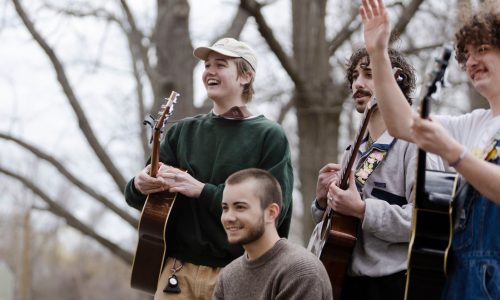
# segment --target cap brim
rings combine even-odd
[[[193,55],[199,59],[205,61],[207,58],[210,52],[213,51],[229,57],[241,57],[241,56],[233,52],[228,50],[215,47],[198,47],[193,51]]]

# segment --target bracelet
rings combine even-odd
[[[463,149],[461,153],[457,159],[452,162],[450,162],[447,164],[451,167],[456,167],[464,158],[468,151],[466,147],[463,147]]]

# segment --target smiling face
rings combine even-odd
[[[359,48],[354,51],[346,62],[346,79],[353,97],[358,112],[364,112],[367,102],[367,97],[374,95],[375,91],[372,76],[371,64],[369,56],[365,48]],[[392,67],[395,74],[395,78],[399,87],[410,105],[412,104],[412,95],[416,85],[416,81],[414,68],[409,63],[405,57],[398,51],[394,49],[389,49],[388,52]]]
[[[370,100],[374,92],[374,85],[372,77],[372,71],[369,63],[368,63],[366,58],[362,58],[356,66],[352,73],[352,83],[351,87],[352,93],[352,97],[354,100],[356,109],[358,112],[363,113],[369,100]]]
[[[209,54],[205,62],[205,69],[202,75],[202,79],[207,92],[208,97],[214,101],[220,103],[234,103],[234,105],[238,105],[243,102],[242,98],[243,86],[249,82],[249,79],[245,76],[238,76],[237,69],[234,59],[213,51],[209,53]]]
[[[477,91],[486,98],[494,98],[500,91],[500,49],[488,44],[483,44],[478,46],[472,45],[466,46],[465,57],[465,69],[472,84]]]
[[[227,235],[229,244],[247,245],[258,240],[264,235],[266,227],[267,209],[262,209],[260,200],[254,191],[258,189],[256,180],[246,180],[240,183],[226,185],[223,193],[221,221]],[[274,227],[274,221],[269,223]]]

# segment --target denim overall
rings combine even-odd
[[[466,183],[464,200],[456,212],[457,216],[453,235],[451,253],[449,261],[448,276],[441,299],[454,300],[474,300],[479,299],[500,300],[500,205],[496,204],[480,194],[471,186]],[[488,162],[500,165],[500,158],[498,154]],[[497,150],[500,145],[500,141],[496,141]],[[497,182],[500,184],[500,177]]]

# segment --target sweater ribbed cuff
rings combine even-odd
[[[313,201],[314,201],[314,204],[316,208],[322,211],[324,211],[327,209],[320,206],[318,201],[316,197]]]

